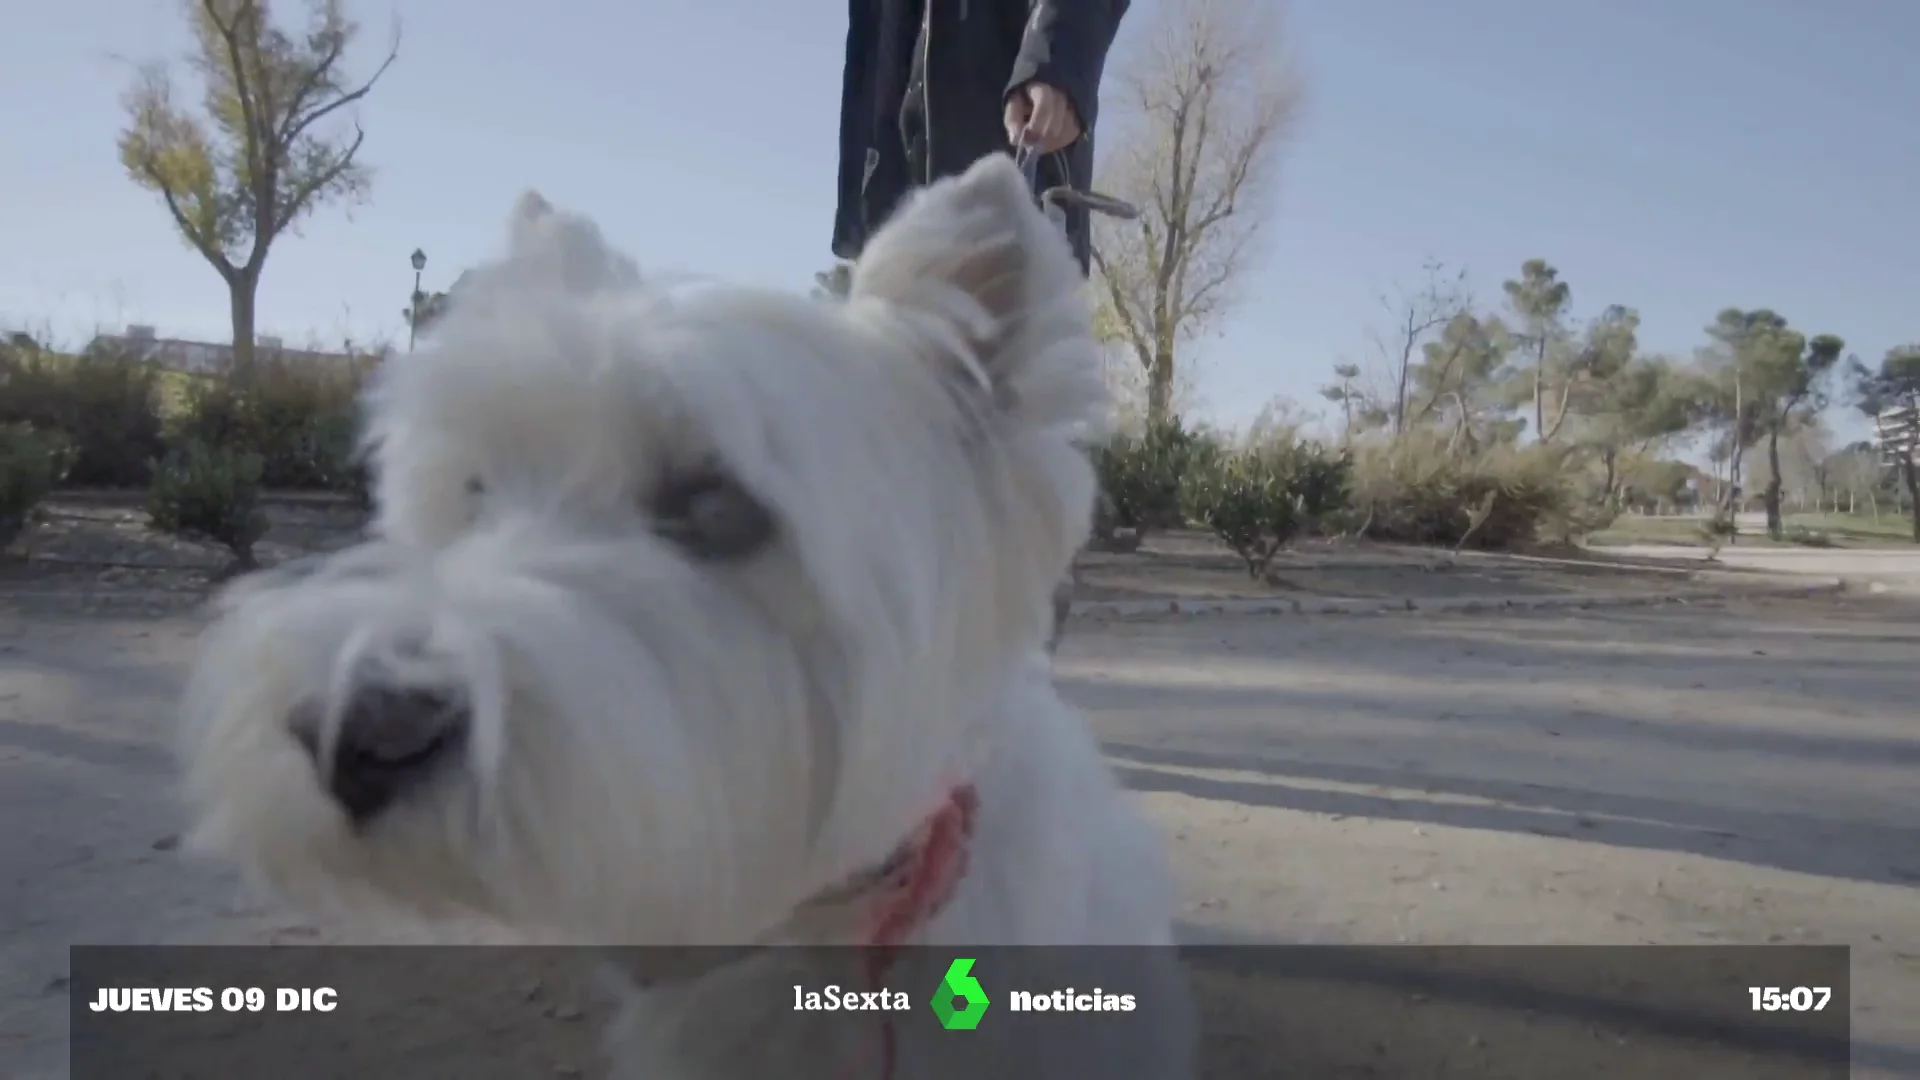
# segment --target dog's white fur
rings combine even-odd
[[[1085,534],[1095,481],[1074,440],[1105,419],[1106,402],[1080,273],[1010,162],[998,157],[920,194],[871,242],[844,304],[731,287],[648,287],[592,226],[529,195],[515,212],[508,257],[476,274],[423,351],[388,362],[368,400],[377,478],[376,538],[299,575],[262,575],[226,595],[188,690],[183,749],[196,846],[230,856],[291,899],[314,908],[413,916],[479,915],[541,935],[601,946],[853,942],[854,913],[808,908],[807,901],[885,858],[958,780],[974,782],[981,802],[969,868],[955,896],[914,942],[939,947],[1134,945],[1106,987],[1136,981],[1157,1012],[1069,1039],[1072,1065],[1097,1076],[1186,1076],[1186,1036],[1170,939],[1174,895],[1158,839],[1117,786],[1083,717],[1059,701],[1042,655],[1053,589]],[[790,961],[766,957],[639,994],[616,1053],[633,1076],[813,1075],[794,1054],[824,1036],[791,1009]],[[357,829],[327,792],[289,718],[320,702],[322,752],[350,688],[372,662],[399,686],[458,686],[472,711],[462,763]],[[737,563],[695,559],[654,530],[647,498],[664,477],[714,458],[773,511],[778,533],[765,549]],[[719,994],[736,1006],[754,985],[768,991],[768,1032],[743,1054],[737,1031],[699,1023]],[[947,1033],[937,1045],[901,1047],[902,1076],[956,1076],[967,1069]],[[940,972],[901,982],[922,1010]],[[1046,989],[1048,961],[1037,954],[1026,985]]]

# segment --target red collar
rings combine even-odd
[[[858,918],[855,945],[862,947],[864,975],[869,990],[881,990],[899,949],[934,918],[952,898],[968,868],[969,851],[980,803],[976,787],[968,782],[950,788],[938,806],[893,851],[881,865],[816,898],[805,907],[818,905],[836,913],[854,906]],[[896,1063],[896,1031],[890,1014],[881,1013],[878,1075],[884,1080],[893,1079]],[[705,971],[681,972],[678,977],[697,976]],[[642,977],[641,985],[651,985],[659,979]]]
[[[865,908],[858,941],[863,945],[890,952],[925,926],[950,901],[965,873],[978,809],[978,793],[972,784],[953,787],[938,807],[908,836],[858,890]]]
[[[932,920],[951,899],[967,869],[970,842],[973,837],[979,802],[976,788],[970,783],[952,787],[941,804],[900,844],[878,870],[858,881],[853,890],[864,906],[859,943],[867,948],[864,969],[868,989],[881,989],[899,947]],[[897,1035],[892,1019],[883,1014],[880,1032],[878,1074],[881,1080],[893,1080],[897,1061]]]

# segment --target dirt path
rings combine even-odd
[[[1920,724],[1919,621],[1910,609],[1856,600],[1781,602],[1550,616],[1299,618],[1076,625],[1059,663],[1065,692],[1090,710],[1119,767],[1171,833],[1195,934],[1327,943],[1852,943],[1858,1075],[1920,1075]],[[163,745],[165,716],[195,625],[166,597],[72,610],[0,601],[0,929],[0,1056],[18,1077],[64,1075],[68,942],[308,942],[330,935],[246,900],[232,881],[168,850],[174,824]],[[537,1075],[577,1075],[593,1057],[591,1011],[534,999],[574,991],[531,969],[501,976],[515,990],[494,1004],[526,1016],[489,1026],[473,1051],[508,1053]]]

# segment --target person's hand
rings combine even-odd
[[[1078,117],[1068,97],[1055,87],[1034,81],[1021,87],[1008,96],[1004,111],[1004,121],[1010,144],[1044,154],[1063,149],[1078,139],[1082,133]]]

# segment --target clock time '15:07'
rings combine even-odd
[[[1748,987],[1753,1011],[1774,1011],[1817,1012],[1825,1009],[1832,998],[1832,989],[1827,987]]]

